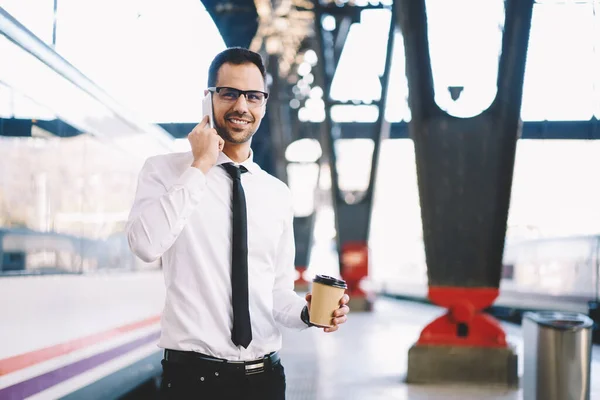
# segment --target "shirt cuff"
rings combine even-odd
[[[309,306],[305,305],[301,313],[301,320],[309,327],[311,327],[316,326],[310,322],[310,319],[308,307]]]
[[[305,300],[299,296],[294,292],[288,293],[289,299],[281,299],[278,303],[276,299],[276,304],[288,303],[282,308],[284,309],[276,308],[274,311],[276,315],[276,319],[279,324],[289,329],[300,330],[307,329],[308,325],[302,320],[302,312],[305,305],[307,304]]]
[[[184,187],[188,189],[192,197],[196,197],[203,192],[206,186],[206,176],[200,169],[189,166],[184,172],[175,183],[175,187]]]

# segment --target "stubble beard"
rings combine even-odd
[[[235,135],[228,129],[224,127],[217,123],[215,123],[215,129],[217,133],[224,141],[235,144],[242,144],[247,142],[251,139],[255,132],[251,130],[241,132],[241,137],[239,134]]]

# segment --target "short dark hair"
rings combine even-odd
[[[230,47],[216,55],[209,68],[208,75],[208,87],[214,87],[217,83],[218,73],[221,66],[226,63],[230,63],[236,65],[251,63],[257,66],[262,76],[266,86],[266,70],[261,56],[257,53],[241,47]]]

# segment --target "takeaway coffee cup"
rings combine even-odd
[[[339,308],[339,303],[345,292],[347,285],[345,281],[325,275],[316,275],[313,280],[312,289],[312,296],[310,312],[310,322],[320,327],[329,327],[333,326],[332,321],[334,311]]]

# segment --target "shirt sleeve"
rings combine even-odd
[[[276,273],[273,293],[274,315],[275,320],[280,324],[288,328],[301,330],[309,327],[303,322],[301,318],[302,310],[306,304],[306,300],[294,291],[294,287],[295,267],[294,263],[295,257],[295,246],[293,230],[293,211],[290,195],[289,209],[286,217],[285,226],[278,247],[275,269]]]
[[[146,262],[152,262],[161,257],[173,244],[185,226],[186,220],[202,199],[206,186],[206,179],[202,171],[193,167],[188,167],[172,186],[167,188],[164,184],[160,174],[160,170],[149,158],[143,166],[138,179],[138,185],[134,202],[129,217],[126,229],[129,245],[132,251],[141,259]]]

